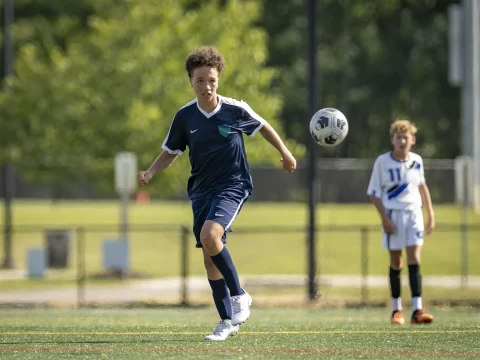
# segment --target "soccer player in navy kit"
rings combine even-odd
[[[221,320],[214,331],[204,339],[221,341],[238,332],[239,325],[249,319],[252,297],[240,286],[238,274],[228,251],[224,245],[227,233],[245,201],[251,193],[253,187],[242,135],[253,136],[258,132],[279,151],[284,171],[292,173],[296,168],[296,161],[281,139],[269,123],[256,114],[245,102],[217,95],[219,76],[225,67],[224,57],[213,47],[202,47],[195,50],[187,57],[186,67],[191,87],[195,90],[196,98],[185,105],[176,113],[162,147],[164,151],[159,155],[149,169],[138,174],[139,184],[147,184],[155,174],[171,165],[188,147],[191,167],[191,175],[188,182],[188,195],[191,201],[194,218],[193,230],[197,242],[195,246],[203,250],[204,262],[214,301]]]

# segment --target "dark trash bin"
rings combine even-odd
[[[47,255],[47,266],[50,268],[68,268],[68,261],[72,245],[72,231],[68,229],[46,229],[45,232]]]

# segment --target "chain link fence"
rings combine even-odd
[[[58,235],[63,231],[72,235],[63,239],[69,242],[68,250],[53,255],[53,259],[44,261],[42,271],[32,272],[31,250],[39,251],[44,257],[51,256],[52,242],[48,241],[52,229],[35,226],[17,226],[14,230],[15,237],[14,256],[15,270],[0,272],[1,293],[0,304],[65,304],[76,305],[147,302],[183,304],[190,304],[193,295],[210,293],[203,266],[203,259],[200,250],[194,248],[194,239],[189,227],[173,224],[169,226],[139,224],[130,226],[130,239],[124,245],[116,237],[118,225],[71,226],[55,230]],[[256,289],[306,289],[306,248],[307,228],[278,226],[274,228],[254,226],[247,228],[238,228],[229,237],[229,247],[245,286]],[[339,287],[355,289],[350,297],[360,302],[369,302],[371,289],[381,285],[387,288],[387,256],[380,247],[380,230],[375,226],[323,226],[318,229],[317,264],[317,282],[320,288]],[[479,251],[480,226],[463,227],[439,224],[424,252],[422,267],[426,286],[431,281],[433,286],[445,286],[441,282],[452,282],[445,290],[446,294],[453,289],[469,288],[471,275],[478,282],[480,271],[476,257]],[[126,267],[107,265],[106,241],[128,246]]]
[[[361,203],[367,201],[366,193],[373,166],[374,159],[352,159],[325,159],[319,160],[317,174],[317,202],[334,203]],[[275,167],[268,166],[262,167],[253,167],[252,172],[255,188],[251,201],[307,201],[306,183],[307,170],[304,164],[299,164],[298,171],[292,174],[287,174]],[[427,182],[434,203],[455,203],[455,171],[454,160],[444,159],[425,159],[424,163]]]
[[[317,202],[340,203],[361,203],[367,201],[366,192],[371,173],[373,167],[374,159],[322,159],[318,161]],[[306,201],[308,196],[306,188],[308,174],[305,163],[299,162],[297,171],[292,174],[287,174],[278,166],[252,166],[252,176],[254,183],[254,192],[249,201],[279,201],[283,202],[296,201]],[[455,161],[448,159],[424,159],[426,177],[434,203],[455,203]],[[96,194],[91,183],[78,184],[71,190],[52,189],[48,187],[25,182],[17,173],[15,191],[15,197],[20,198],[84,199],[103,198],[118,198],[114,192],[101,195]],[[181,200],[186,200],[185,190],[180,193],[168,195],[170,199]]]

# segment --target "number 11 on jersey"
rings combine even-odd
[[[397,168],[393,169],[389,169],[390,177],[392,182],[397,181],[401,181],[401,177],[400,168]],[[395,173],[397,177],[397,179],[395,179]]]

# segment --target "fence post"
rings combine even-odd
[[[459,174],[461,174],[460,179],[464,179],[458,182],[461,184],[460,188],[460,192],[457,196],[461,199],[461,251],[460,255],[461,273],[461,287],[466,289],[468,278],[468,211],[470,202],[473,197],[471,193],[472,188],[470,182],[471,178],[471,162],[468,157],[461,158],[461,169]]]
[[[77,307],[81,309],[84,305],[85,297],[85,270],[86,266],[85,259],[86,254],[85,253],[86,249],[85,244],[85,228],[81,227],[77,229],[77,289]]]
[[[461,242],[461,277],[461,285],[462,289],[467,287],[468,279],[468,236],[467,234],[468,230],[468,226],[466,222],[461,224],[462,241]]]
[[[361,272],[362,276],[361,285],[361,300],[363,304],[368,301],[368,256],[368,228],[363,227],[361,230]]]
[[[188,305],[188,286],[187,282],[188,278],[188,245],[189,231],[186,226],[182,226],[181,229],[181,275],[182,279],[181,294],[182,299],[180,304],[185,306]]]

